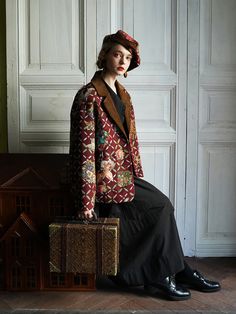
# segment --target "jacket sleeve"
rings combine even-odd
[[[131,145],[131,154],[134,168],[134,172],[137,177],[143,177],[144,175],[141,161],[138,138],[136,129],[135,116],[134,110],[131,99],[130,100],[130,131],[129,138]]]
[[[75,201],[75,209],[81,211],[85,211],[93,209],[95,204],[96,184],[95,161],[95,129],[94,106],[94,98],[91,89],[81,89],[76,95],[72,105],[70,120],[71,124],[70,131],[70,143],[69,160],[71,191]]]

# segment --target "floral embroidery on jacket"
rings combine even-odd
[[[121,148],[116,151],[116,156],[118,160],[123,160],[124,158],[124,152]]]
[[[95,169],[94,162],[89,160],[87,160],[82,166],[82,179],[88,182],[89,183],[95,183]]]
[[[94,124],[91,120],[91,122],[87,121],[89,122],[85,121],[84,131],[85,130],[94,130]]]
[[[96,135],[96,140],[99,148],[99,145],[103,146],[101,145],[105,144],[107,136],[108,138],[109,133],[107,131],[103,130],[99,130],[97,134]]]
[[[97,177],[98,182],[99,182],[105,178],[105,177],[111,181],[113,180],[113,176],[111,170],[114,168],[115,164],[111,159],[107,160],[102,160],[101,163],[101,170],[102,170],[98,175],[98,179]]]
[[[98,183],[97,190],[99,193],[104,193],[108,191],[106,190],[108,190],[106,185],[101,184],[99,185]]]
[[[118,184],[121,188],[122,187],[126,186],[132,183],[132,175],[130,171],[119,171],[118,174]]]
[[[134,164],[138,166],[141,162],[140,155],[135,155],[134,154],[133,159]]]
[[[82,98],[87,100],[87,98],[94,94],[94,88],[90,87],[87,88],[87,90],[86,88],[83,96],[84,97]]]
[[[90,151],[94,151],[95,149],[95,140],[96,139],[92,138],[90,143],[87,144],[83,143],[83,147],[89,149]]]

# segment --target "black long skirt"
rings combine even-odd
[[[151,184],[140,178],[135,177],[135,196],[132,202],[117,204],[96,204],[95,210],[100,217],[120,217],[120,267],[119,272],[114,279],[117,283],[132,286],[148,284],[152,283],[179,272],[184,269],[184,260],[183,253],[176,225],[174,214],[174,209],[168,197]]]

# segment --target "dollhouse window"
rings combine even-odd
[[[30,211],[31,204],[30,203],[30,197],[26,195],[21,195],[19,196],[20,195],[16,196],[16,210],[18,215],[22,212],[24,212],[29,213]]]
[[[11,255],[15,257],[19,257],[20,253],[20,239],[16,237],[12,237],[11,240]]]
[[[54,286],[65,286],[65,275],[60,273],[51,273],[51,285]]]
[[[36,271],[35,267],[29,267],[26,269],[27,275],[27,288],[36,288]]]
[[[77,274],[77,275],[74,276],[74,285],[79,286],[81,285],[81,276]]]
[[[21,286],[21,272],[19,266],[16,266],[12,268],[12,282],[11,284],[14,289],[22,287]]]
[[[63,216],[64,214],[64,199],[62,198],[50,198],[49,209],[51,218],[52,217],[59,216]]]
[[[87,286],[88,284],[88,276],[86,275],[76,274],[74,277],[74,285],[77,286]]]
[[[28,257],[33,257],[34,255],[34,240],[30,239],[27,239],[26,242],[25,251],[25,255]]]
[[[88,285],[88,277],[86,275],[82,275],[81,278],[81,285],[86,286]]]

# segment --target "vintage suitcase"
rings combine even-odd
[[[50,258],[50,272],[65,272],[108,275],[116,275],[118,270],[119,258],[119,218],[99,218],[95,221],[84,223],[76,221],[66,222],[57,222],[49,225]]]

